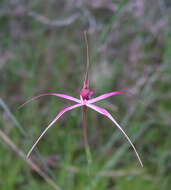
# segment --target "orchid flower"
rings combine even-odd
[[[30,102],[39,98],[47,96],[55,96],[64,99],[69,100],[76,103],[77,104],[72,105],[61,110],[51,122],[44,130],[33,145],[29,151],[27,155],[27,157],[28,159],[30,155],[38,143],[45,134],[54,124],[61,116],[67,112],[74,109],[79,107],[83,107],[83,119],[85,119],[85,113],[87,109],[88,108],[89,108],[103,115],[112,121],[115,125],[123,134],[125,136],[129,143],[132,147],[138,159],[141,166],[143,166],[142,162],[138,153],[134,145],[126,133],[118,123],[109,112],[105,109],[94,104],[95,103],[110,97],[121,94],[125,94],[124,93],[123,91],[115,91],[103,94],[94,98],[90,98],[93,96],[94,92],[95,91],[90,90],[89,87],[88,72],[89,64],[88,47],[87,38],[84,39],[86,39],[87,49],[87,67],[84,79],[84,82],[83,87],[80,93],[80,97],[79,99],[69,95],[57,93],[47,93],[41,94],[30,99],[20,106],[21,107]],[[85,136],[85,143],[88,144],[87,139]]]

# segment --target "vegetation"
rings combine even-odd
[[[0,189],[7,190],[35,190],[39,189],[49,190],[54,188],[48,177],[62,190],[138,190],[169,190],[171,182],[171,155],[170,151],[171,143],[170,117],[171,111],[171,103],[170,99],[171,89],[170,85],[171,77],[171,42],[170,3],[166,0],[134,0],[92,1],[74,0],[44,1],[28,1],[14,0],[8,1],[0,0],[0,7]],[[88,116],[88,137],[93,161],[89,166],[87,162],[82,131],[82,118],[80,110],[76,109],[64,115],[47,133],[39,143],[37,147],[31,155],[30,161],[26,160],[25,156],[42,131],[62,108],[71,104],[67,101],[62,100],[55,97],[45,97],[30,104],[18,111],[18,106],[31,97],[41,93],[52,92],[68,94],[79,98],[79,90],[82,86],[86,60],[86,49],[83,37],[83,30],[88,30],[91,62],[90,77],[90,87],[96,91],[94,97],[109,91],[128,90],[129,94],[116,96],[102,101],[97,104],[107,109],[121,125],[134,143],[142,159],[144,167],[141,168],[133,151],[125,138],[109,120],[89,109]],[[45,174],[42,179],[41,171]],[[40,172],[34,168],[39,167]]]

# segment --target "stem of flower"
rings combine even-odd
[[[92,158],[89,145],[88,141],[87,132],[87,121],[86,117],[87,113],[86,115],[87,111],[87,107],[85,106],[82,107],[82,111],[83,125],[83,133],[84,143],[86,154],[87,160],[89,165],[92,161]]]

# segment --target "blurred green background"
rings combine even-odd
[[[128,90],[129,95],[119,95],[103,101],[97,104],[107,109],[123,127],[135,145],[142,158],[145,167],[141,168],[133,151],[124,137],[108,119],[90,110],[88,114],[88,136],[93,159],[92,164],[88,166],[83,143],[81,110],[77,109],[66,114],[51,128],[40,142],[37,148],[30,157],[62,190],[169,190],[171,185],[171,132],[170,128],[171,118],[171,30],[171,2],[167,0],[47,0],[0,0],[0,130],[9,137],[18,148],[26,154],[41,132],[62,108],[72,104],[72,103],[53,97],[46,97],[29,104],[18,111],[17,107],[30,97],[38,94],[48,92],[55,92],[69,94],[79,98],[78,90],[82,88],[83,74],[85,70],[86,56],[85,43],[83,39],[83,31],[88,30],[91,62],[90,82],[97,95],[116,90]],[[3,140],[1,135],[0,140],[0,190],[47,190],[54,189],[34,171],[30,167],[19,154],[14,152],[7,142]]]

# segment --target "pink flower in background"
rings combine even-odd
[[[30,102],[41,97],[48,96],[55,96],[60,98],[69,100],[74,102],[77,104],[72,105],[61,110],[56,116],[50,124],[46,127],[37,140],[33,145],[29,151],[27,155],[27,157],[29,157],[31,153],[36,146],[40,140],[42,138],[49,128],[51,128],[56,121],[65,113],[69,111],[79,107],[88,108],[92,109],[101,114],[105,116],[111,120],[116,126],[124,135],[134,150],[137,157],[141,165],[142,166],[143,166],[142,162],[138,153],[136,150],[135,146],[133,144],[130,139],[122,128],[107,110],[94,104],[95,103],[110,97],[125,93],[122,91],[117,91],[106,93],[100,96],[93,98],[91,98],[94,93],[93,91],[89,89],[88,72],[88,67],[87,65],[87,70],[85,76],[83,88],[80,93],[80,99],[73,97],[69,95],[62,94],[56,93],[47,93],[38,95],[27,101],[23,104],[19,107],[21,107]],[[89,62],[86,64],[89,65]]]

